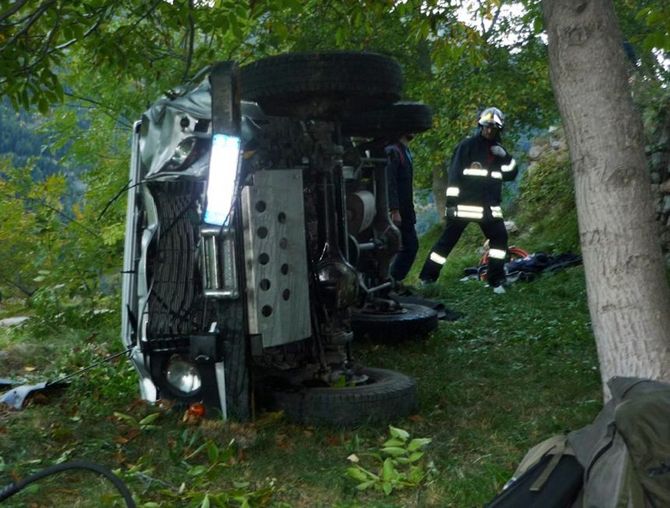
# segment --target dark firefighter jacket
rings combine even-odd
[[[395,143],[386,147],[388,188],[389,200],[389,210],[398,209],[404,223],[416,223],[416,218],[413,200],[413,169],[412,156],[410,150],[401,143]]]
[[[502,157],[495,156],[491,151],[492,146],[499,145],[498,141],[487,139],[478,134],[461,142],[456,149],[452,158],[448,173],[447,200],[446,204],[449,213],[456,217],[467,220],[479,220],[502,219],[501,200],[502,182],[514,180],[517,174],[516,163],[509,153]]]

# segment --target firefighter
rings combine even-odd
[[[416,217],[413,199],[413,166],[412,155],[408,145],[414,136],[410,133],[406,133],[399,136],[397,140],[385,147],[387,162],[386,168],[388,181],[389,211],[392,222],[399,228],[401,235],[401,248],[397,253],[391,265],[390,274],[394,281],[399,283],[405,278],[415,260],[418,249],[418,237],[415,229]]]
[[[516,162],[500,143],[504,122],[504,115],[498,108],[491,107],[482,111],[479,117],[477,133],[461,142],[455,150],[448,172],[448,186],[446,192],[446,226],[441,236],[432,248],[419,276],[422,284],[435,282],[449,254],[470,222],[477,222],[490,244],[488,271],[488,280],[495,293],[505,293],[503,283],[505,279],[504,266],[508,245],[508,238],[501,207],[502,182],[514,180],[517,174]]]

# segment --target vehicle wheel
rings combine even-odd
[[[380,311],[372,311],[359,309],[352,312],[352,328],[356,340],[361,340],[366,338],[380,342],[398,342],[406,340],[422,338],[438,327],[438,314],[434,309],[420,305],[407,303],[402,305],[400,309],[386,312]]]
[[[341,52],[304,53],[289,53],[259,60],[240,68],[240,86],[242,99],[258,102],[266,114],[272,115],[331,120],[354,112],[379,108],[398,100],[402,89],[402,69],[395,60],[375,53]]]
[[[392,138],[404,133],[418,133],[426,131],[432,127],[432,111],[429,106],[416,102],[398,102],[390,106],[382,109],[360,113],[345,119],[342,123],[342,131],[344,135],[371,138]]]
[[[147,286],[151,288],[148,298],[147,312],[149,316],[146,332],[149,341],[164,337],[187,335],[197,333],[203,310],[204,303],[198,283],[201,277],[198,271],[196,258],[198,235],[197,203],[194,197],[201,187],[196,183],[173,182],[160,185],[153,185],[151,191],[157,207],[157,221],[160,226],[160,235],[156,235],[147,253]]]
[[[367,384],[350,387],[297,387],[292,389],[287,387],[269,387],[269,410],[283,410],[287,418],[295,423],[308,424],[321,424],[339,426],[354,426],[367,423],[385,424],[409,415],[418,409],[416,384],[415,380],[401,373],[387,369],[363,368],[360,373],[369,377]]]

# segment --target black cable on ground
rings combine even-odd
[[[8,485],[0,489],[0,503],[24,489],[28,485],[38,480],[54,474],[73,469],[81,469],[90,470],[100,474],[110,480],[123,497],[127,507],[132,508],[137,507],[130,492],[121,479],[104,466],[83,460],[76,460],[48,467],[17,482]]]

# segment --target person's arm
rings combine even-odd
[[[462,171],[466,164],[467,152],[467,147],[465,142],[461,142],[457,147],[452,156],[448,171],[446,195],[446,205],[447,209],[455,207],[458,202],[458,199],[461,191],[460,186]]]
[[[502,145],[496,144],[491,149],[492,154],[499,159],[500,166],[504,182],[505,181],[511,181],[516,178],[518,171],[515,159],[509,153]]]
[[[392,222],[399,224],[401,220],[399,209],[398,186],[397,182],[401,163],[399,152],[395,146],[391,146],[386,148],[387,160],[386,171],[387,175],[389,211],[391,215]]]

